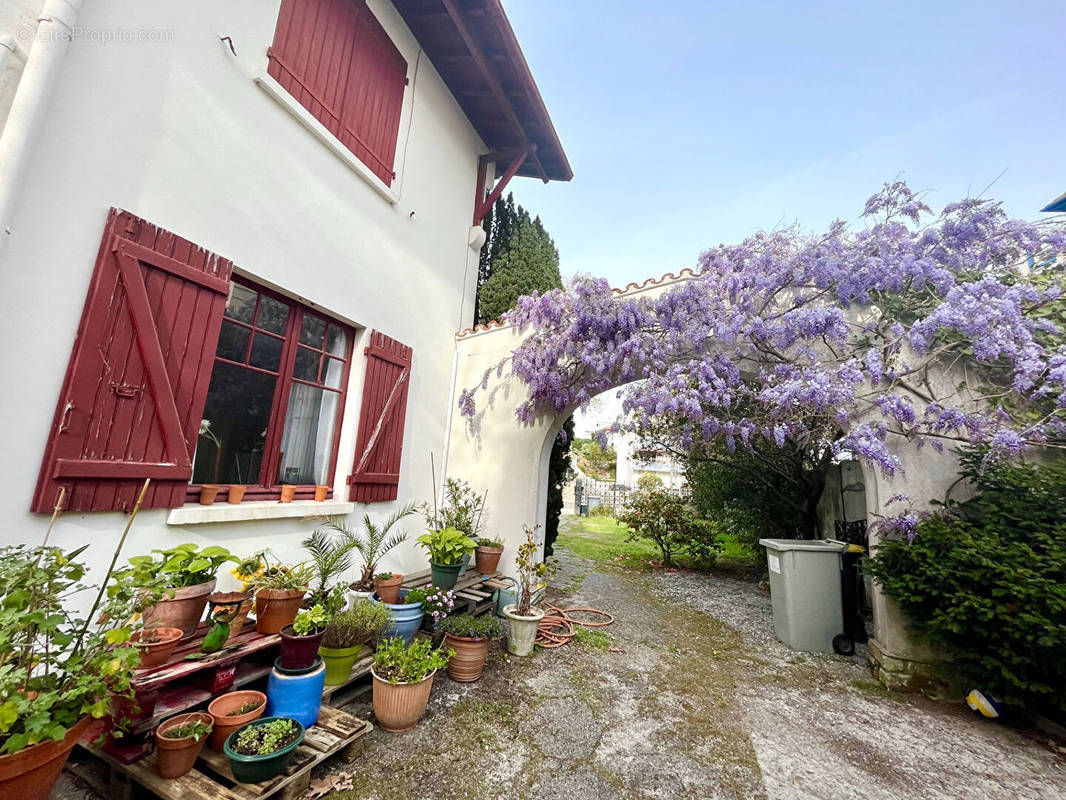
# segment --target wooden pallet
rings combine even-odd
[[[275,797],[279,800],[296,800],[308,790],[312,768],[340,752],[347,762],[357,757],[363,745],[361,738],[373,728],[372,724],[326,705],[321,708],[318,722],[308,730],[291,763],[283,774],[269,781],[255,784],[241,784],[234,781],[227,756],[206,747],[198,760],[195,768],[184,776],[171,780],[160,778],[155,769],[156,757],[155,753],[133,764],[125,764],[90,744],[81,741],[78,746],[107,766],[103,776],[86,761],[72,759],[67,765],[68,769],[111,800],[131,800],[138,786],[165,800],[264,800]]]
[[[508,588],[510,584],[502,580],[502,575],[498,570],[491,573],[482,573],[473,568],[469,568],[465,575],[458,579],[453,590],[456,598],[456,613],[484,614],[494,607],[496,590],[500,588]],[[401,587],[407,589],[428,586],[431,579],[429,569],[406,576]]]

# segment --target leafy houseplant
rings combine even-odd
[[[121,573],[122,577],[132,579],[137,586],[148,587],[157,586],[161,580],[168,592],[166,596],[143,611],[145,626],[180,628],[186,637],[194,633],[203,615],[208,596],[214,589],[216,582],[215,574],[221,565],[235,559],[227,549],[217,546],[199,547],[191,542],[170,548],[152,550],[153,555],[134,556],[129,559],[129,566]]]
[[[477,494],[466,481],[450,478],[446,481],[440,507],[435,502],[431,513],[428,505],[423,507],[426,519],[427,528],[432,531],[438,531],[448,528],[455,528],[473,539],[480,528],[487,493]],[[470,551],[461,556],[459,576],[465,574],[470,558]]]
[[[318,604],[307,610],[298,612],[292,623],[284,627],[280,632],[282,641],[281,646],[280,665],[283,669],[296,671],[310,668],[314,664],[319,645],[324,635],[331,616],[325,606]]]
[[[155,739],[157,755],[156,769],[161,778],[170,779],[181,777],[192,769],[212,730],[213,724],[211,715],[200,712],[178,715],[164,722],[156,728]]]
[[[480,678],[487,660],[491,641],[503,636],[503,625],[495,615],[474,616],[469,613],[446,617],[439,625],[439,630],[443,632],[446,645],[455,652],[448,664],[448,675],[457,682],[472,682]]]
[[[427,706],[436,670],[446,666],[453,653],[434,648],[428,640],[419,639],[406,646],[402,639],[394,638],[380,644],[376,651],[372,668],[373,686],[373,707],[378,723],[383,729],[395,732],[413,728],[423,715]]]
[[[535,538],[535,530],[526,526],[526,541],[518,549],[516,561],[516,570],[518,574],[518,603],[504,606],[503,613],[509,622],[510,632],[508,639],[508,651],[515,655],[526,656],[531,653],[539,622],[545,615],[545,611],[532,607],[532,597],[541,582],[545,582],[554,574],[555,566],[554,562],[537,560],[539,548]]]
[[[434,584],[445,589],[453,589],[462,566],[463,557],[472,553],[476,545],[473,539],[469,538],[463,531],[451,527],[438,530],[430,530],[416,540],[427,552],[430,560],[432,580]]]
[[[354,601],[351,610],[335,614],[327,626],[319,650],[326,666],[326,685],[337,685],[347,680],[353,666],[365,644],[385,630],[392,621],[392,614],[385,605],[361,599]]]
[[[349,527],[345,518],[338,516],[329,516],[324,527],[339,534],[341,545],[359,554],[364,562],[359,579],[351,584],[351,589],[368,594],[374,591],[373,575],[381,558],[407,538],[407,531],[390,532],[401,520],[417,511],[417,506],[412,503],[398,510],[379,525],[374,523],[368,513],[363,519],[363,530],[357,531]]]
[[[234,779],[241,783],[259,783],[281,774],[288,765],[304,737],[304,726],[297,720],[279,717],[270,717],[253,721],[231,734],[224,744],[224,751],[229,759]]]

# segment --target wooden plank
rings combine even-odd
[[[475,603],[484,598],[483,596],[466,591],[458,591],[454,593],[456,597]]]
[[[166,663],[150,670],[139,670],[134,676],[132,684],[135,691],[142,692],[192,675],[203,670],[216,668],[237,662],[251,655],[280,644],[280,635],[265,635],[257,633],[253,628],[250,632],[242,634],[234,640],[239,646],[203,660],[185,661],[185,655],[198,651],[203,638],[198,633],[180,646]],[[200,627],[206,630],[206,625]]]

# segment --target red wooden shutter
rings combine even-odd
[[[129,509],[145,477],[154,479],[143,507],[175,507],[183,504],[230,282],[232,263],[127,212],[111,208],[44,458],[31,510],[45,512],[53,509],[61,486],[68,488],[64,508],[79,511]]]
[[[353,472],[348,479],[350,485],[349,500],[366,503],[395,500],[397,496],[413,349],[374,330],[371,335],[370,346],[366,347],[367,364]]]
[[[406,82],[407,63],[363,0],[283,0],[273,43],[269,51],[268,73],[387,185],[391,185],[401,109]]]

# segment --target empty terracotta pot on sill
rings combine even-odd
[[[282,485],[281,490],[280,503],[288,503],[292,501],[297,487],[294,485]]]
[[[215,502],[220,487],[218,485],[208,484],[204,484],[201,488],[199,503],[202,505],[211,505]]]
[[[247,487],[244,485],[230,485],[228,491],[227,498],[227,502],[231,504],[238,504],[242,502]]]
[[[321,502],[326,500],[330,486],[320,485],[315,487],[315,492],[314,497],[315,501]]]

